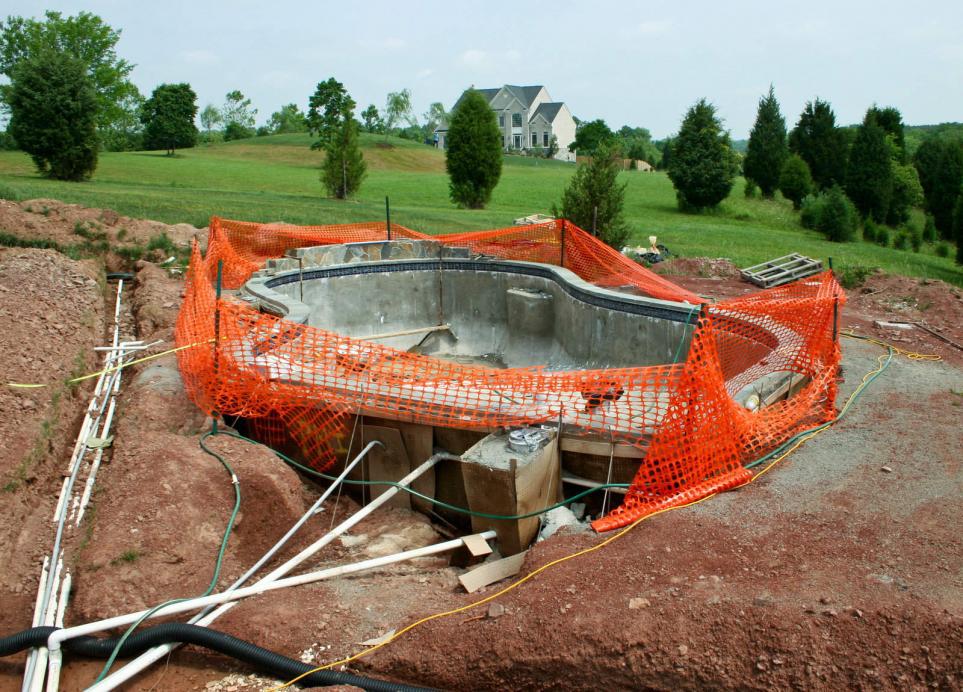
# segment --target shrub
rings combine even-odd
[[[824,204],[825,198],[823,195],[813,195],[811,194],[806,196],[801,205],[800,222],[803,227],[812,230],[818,230],[819,222]]]
[[[950,252],[950,247],[948,243],[944,242],[939,242],[935,248],[935,252],[938,257],[945,258],[949,256]]]
[[[871,218],[867,218],[864,222],[863,229],[863,239],[868,242],[875,243],[879,231],[879,227]]]
[[[161,233],[152,237],[149,241],[147,247],[147,251],[161,250],[165,254],[170,255],[176,253],[176,246],[173,241],[169,238],[165,232],[161,232]]]
[[[918,227],[914,226],[909,228],[910,242],[913,252],[916,253],[920,252],[923,243],[922,232]]]
[[[495,114],[482,94],[474,89],[469,89],[464,95],[451,117],[447,141],[446,168],[450,178],[449,191],[451,200],[460,206],[475,209],[484,208],[500,178],[502,167],[502,133],[498,126]]]
[[[813,191],[813,182],[808,165],[799,155],[791,155],[786,160],[782,168],[779,180],[779,188],[784,197],[792,201],[794,209],[799,210],[804,200]]]
[[[910,234],[905,230],[900,230],[895,235],[893,242],[894,249],[907,251],[910,245]]]
[[[923,240],[928,243],[932,243],[936,242],[938,238],[934,218],[931,214],[926,214],[925,221],[922,233]]]
[[[745,198],[754,198],[758,196],[759,192],[759,187],[753,180],[747,178],[745,179],[744,194]]]
[[[868,276],[872,274],[875,270],[874,268],[856,264],[858,265],[844,266],[837,271],[836,275],[840,285],[847,289],[853,289],[862,285]]]
[[[598,146],[589,163],[579,165],[568,186],[563,193],[560,213],[553,214],[568,219],[583,229],[590,230],[595,222],[595,234],[605,243],[620,250],[628,240],[630,233],[623,216],[624,195],[626,184],[619,185],[617,181],[621,168],[621,162],[615,149],[609,145],[603,144]]]
[[[890,245],[891,237],[891,233],[889,228],[885,226],[879,226],[876,237],[876,243],[882,247],[887,247]]]
[[[855,239],[858,226],[858,213],[855,206],[845,194],[839,186],[833,186],[825,196],[825,203],[820,216],[818,229],[825,234],[830,241],[837,242],[849,242]]]

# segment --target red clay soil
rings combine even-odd
[[[104,276],[91,262],[76,262],[52,250],[12,249],[4,248],[0,250],[0,374],[3,382],[50,383],[48,387],[23,389],[0,386],[0,586],[0,632],[7,633],[29,626],[43,554],[51,549],[54,527],[51,522],[62,479],[61,471],[66,465],[87,399],[87,387],[72,387],[62,384],[67,378],[90,371],[96,362],[91,347],[103,337],[104,300],[99,282]]]
[[[963,670],[963,547],[958,529],[963,512],[959,423],[963,404],[963,371],[946,350],[947,363],[898,361],[872,385],[848,417],[750,486],[650,520],[597,552],[555,566],[489,605],[420,627],[354,665],[362,673],[445,689],[750,688],[959,689]],[[234,495],[227,472],[198,446],[199,433],[210,425],[188,402],[171,356],[133,368],[119,402],[111,461],[102,469],[86,529],[67,543],[77,587],[66,619],[73,624],[205,590]],[[215,627],[293,657],[325,664],[365,649],[360,643],[404,626],[418,617],[473,602],[506,584],[466,596],[443,558],[429,558],[364,574],[264,595],[238,605]],[[221,436],[209,442],[236,470],[242,490],[242,511],[227,553],[218,589],[232,582],[314,501],[318,492],[265,450]],[[68,450],[59,442],[33,482],[0,501],[2,526],[24,525],[16,536],[3,535],[2,550],[13,544],[31,560],[0,564],[0,625],[5,635],[28,625],[41,557],[52,541],[49,522]],[[866,293],[852,292],[841,323],[877,335],[872,319],[920,320],[951,339],[960,337],[960,292],[941,284],[871,275]],[[305,571],[437,542],[446,529],[404,508],[381,509],[298,570]],[[262,689],[272,683],[230,660],[186,648],[129,685],[127,689]],[[83,311],[71,286],[63,285],[55,302],[65,306],[62,340],[54,338],[54,318],[4,338],[0,367],[6,378],[38,356],[31,343],[55,343],[58,356],[44,367],[69,369],[74,350],[102,341],[102,307],[89,334],[76,327]],[[156,265],[141,262],[126,298],[125,334],[147,340],[170,339],[183,282]],[[752,292],[721,260],[675,260],[673,280],[714,298]],[[291,556],[359,507],[353,499],[331,500],[274,563]],[[532,548],[522,574],[607,538],[584,533],[558,536]],[[0,252],[0,284],[18,292],[15,299],[2,292],[0,305],[24,314],[43,284],[19,292],[22,281],[54,280],[28,267],[11,286]],[[878,348],[846,339],[844,397],[875,362]],[[0,397],[0,423],[6,439],[34,419],[13,399]],[[63,676],[63,689],[80,689],[93,680],[101,664],[71,660]],[[18,688],[22,656],[0,660],[0,689]],[[939,340],[918,329],[911,336],[915,350],[936,350]],[[80,422],[76,415],[63,420],[64,436]],[[891,292],[900,302],[882,303]]]

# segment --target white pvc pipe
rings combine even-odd
[[[51,576],[48,585],[53,587],[53,596],[48,600],[42,622],[43,626],[54,626],[59,599],[55,593],[60,583],[60,576],[63,563],[60,558]],[[47,663],[48,649],[40,646],[35,661],[35,665],[27,685],[28,692],[40,692],[43,686]]]
[[[86,507],[89,502],[96,477],[103,455],[104,449],[101,447],[96,451],[94,460],[91,465],[83,492],[75,524],[75,526],[79,526],[85,512]],[[111,396],[104,424],[100,435],[101,439],[106,439],[109,433],[110,428],[115,408],[116,399]]]
[[[389,500],[399,491],[399,487],[408,485],[443,459],[459,459],[449,454],[435,454],[399,481],[397,486],[392,486],[380,496],[333,529],[327,534],[293,558],[278,567],[248,589],[258,588],[275,582],[355,525],[376,509]],[[113,689],[133,677],[153,663],[162,658],[176,647],[171,644],[165,644],[147,651],[90,688],[88,692],[95,690],[102,692]],[[234,602],[226,602],[218,608],[195,622],[201,626],[207,626],[234,606]]]
[[[168,616],[216,604],[232,604],[238,600],[264,593],[373,569],[404,561],[432,555],[456,549],[465,545],[465,538],[458,538],[444,542],[402,552],[268,582],[263,580],[251,586],[172,604],[150,614],[147,619]],[[62,643],[70,639],[89,635],[127,625],[137,621],[150,612],[146,610],[55,631],[48,637],[47,646],[51,652],[62,648]],[[87,692],[100,692],[113,689],[140,672],[129,665],[88,688]],[[496,531],[489,530],[476,535],[487,541],[496,537]]]
[[[49,651],[49,659],[47,681],[47,692],[57,692],[59,687],[60,672],[62,665],[62,651],[58,649],[54,651]],[[55,626],[63,628],[65,611],[68,603],[72,580],[71,573],[68,571],[62,583],[61,588],[60,597],[55,620]]]

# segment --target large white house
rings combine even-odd
[[[553,158],[566,161],[575,161],[575,153],[569,151],[568,147],[575,140],[576,128],[575,120],[565,103],[552,101],[545,87],[540,85],[520,86],[506,84],[499,88],[478,90],[486,99],[497,116],[499,127],[502,131],[503,143],[505,151],[541,149],[549,148],[553,136],[557,140],[557,150]],[[434,131],[436,146],[446,148],[448,123],[443,123]],[[463,98],[463,94],[453,108],[457,108]]]

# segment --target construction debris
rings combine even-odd
[[[822,271],[823,266],[821,261],[804,256],[797,252],[743,269],[739,272],[744,279],[760,287],[769,288],[792,282],[798,279],[816,274]]]

